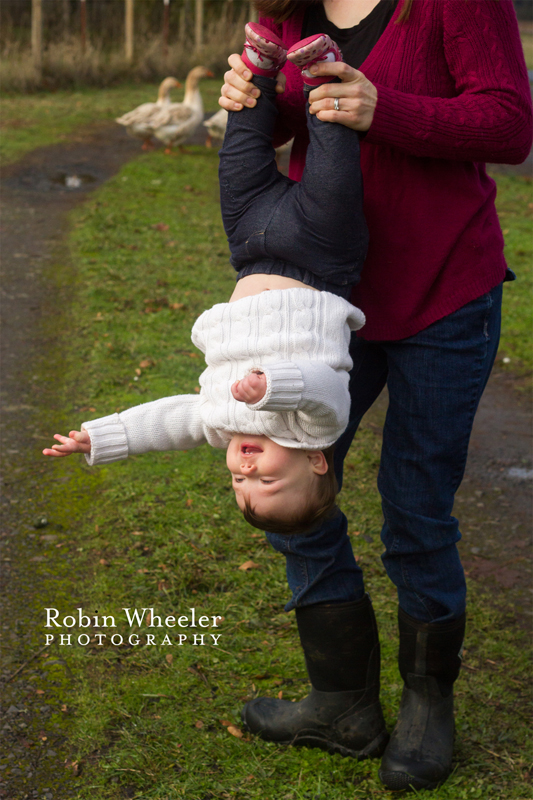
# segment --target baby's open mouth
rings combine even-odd
[[[240,448],[242,455],[252,455],[263,452],[262,448],[256,445],[243,443]]]

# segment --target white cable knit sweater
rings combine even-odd
[[[120,413],[83,423],[91,438],[91,453],[87,458],[89,465],[106,463],[144,452],[194,448],[206,442],[215,447],[226,448],[234,433],[265,435],[282,446],[305,449],[324,449],[336,441],[347,426],[350,402],[348,384],[352,363],[349,353],[350,333],[364,325],[364,314],[345,300],[328,292],[319,292],[305,287],[267,291],[229,303],[218,304],[203,313],[193,326],[192,341],[205,355],[207,367],[200,377],[201,392],[197,395],[176,395],[140,405]],[[267,390],[263,399],[253,406],[236,401],[231,394],[231,385],[255,368],[261,369],[267,377]]]

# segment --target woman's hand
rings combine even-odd
[[[342,62],[325,63],[313,65],[310,71],[315,75],[333,75],[341,79],[342,83],[333,83],[323,84],[313,89],[309,95],[310,113],[315,114],[321,121],[337,122],[358,131],[368,131],[371,126],[377,101],[377,89],[361,72]],[[339,111],[334,109],[335,98],[338,98]]]
[[[219,105],[229,111],[241,111],[244,105],[251,107],[255,106],[258,98],[262,92],[252,83],[252,73],[242,60],[240,56],[236,54],[232,54],[228,59],[228,63],[233,68],[224,74],[225,82],[222,87],[219,101]],[[286,79],[282,73],[278,73],[276,91],[281,94],[284,91]]]
[[[54,434],[54,438],[61,443],[50,448],[43,450],[43,454],[49,456],[61,457],[70,455],[74,453],[82,453],[86,454],[90,453],[91,447],[91,443],[89,435],[86,430],[80,431],[71,431],[68,438],[58,434]]]

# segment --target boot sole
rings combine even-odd
[[[337,754],[343,757],[348,757],[357,760],[361,760],[380,757],[383,753],[389,740],[389,735],[387,731],[383,731],[363,749],[357,751],[325,738],[320,734],[313,730],[303,730],[293,739],[279,744],[289,744],[296,747],[304,746],[306,747],[322,749],[333,755]]]
[[[336,742],[324,738],[315,731],[302,731],[289,743],[295,746],[303,746],[322,749],[332,754],[337,754],[343,757],[349,757],[357,760],[361,760],[380,757],[383,753],[389,740],[389,735],[386,730],[381,733],[363,749],[358,751],[348,748]]]
[[[385,750],[390,737],[388,732],[384,730],[364,748],[358,751],[344,746],[326,738],[317,731],[312,729],[300,731],[293,739],[279,740],[264,736],[262,731],[253,732],[244,719],[242,726],[244,730],[258,736],[266,741],[270,741],[282,746],[307,747],[321,749],[333,755],[338,753],[342,757],[348,757],[357,760],[363,760],[369,758],[378,758],[382,756]]]
[[[413,790],[417,791],[426,789],[431,790],[436,788],[446,781],[448,774],[438,781],[429,781],[412,776],[406,773],[395,772],[391,772],[379,770],[378,775],[380,780],[386,788],[392,791],[398,791]]]

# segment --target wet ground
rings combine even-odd
[[[63,325],[62,308],[68,301],[68,286],[58,293],[46,276],[48,261],[60,255],[68,211],[130,159],[140,154],[140,144],[115,127],[98,130],[65,144],[37,150],[4,171],[2,183],[2,276],[1,400],[2,492],[0,626],[0,678],[3,684],[0,723],[0,799],[65,800],[74,795],[79,776],[68,745],[70,711],[62,696],[72,678],[64,661],[53,652],[43,650],[43,607],[55,593],[69,597],[71,608],[80,605],[70,555],[75,543],[75,529],[47,524],[40,513],[53,489],[54,472],[40,462],[39,451],[49,440],[50,431],[43,429],[43,415],[56,404],[53,376],[61,369],[60,359],[49,364],[49,353],[57,351],[56,335]],[[533,475],[530,401],[516,390],[514,379],[499,365],[495,369],[476,418],[466,477],[457,498],[457,514],[462,520],[462,554],[469,577],[481,581],[493,591],[494,602],[514,609],[518,623],[530,626],[533,604],[531,574],[531,516]],[[387,399],[384,395],[364,421],[379,436]]]

